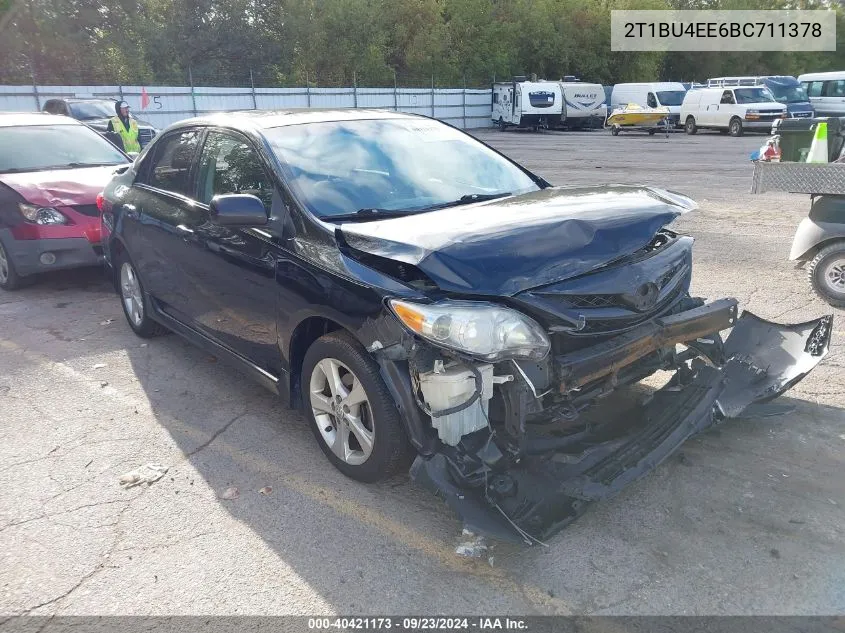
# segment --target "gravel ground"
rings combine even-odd
[[[59,273],[17,293],[0,293],[0,613],[65,614],[455,614],[831,614],[845,611],[845,478],[845,386],[842,379],[845,320],[837,313],[832,353],[816,371],[788,395],[795,413],[762,420],[738,420],[690,441],[679,454],[613,500],[598,505],[542,548],[494,547],[491,560],[465,560],[454,555],[460,526],[444,505],[404,477],[379,485],[362,485],[344,478],[325,461],[301,416],[290,412],[260,387],[173,335],[143,342],[128,330],[117,300],[97,270]],[[707,297],[733,296],[762,317],[798,322],[833,311],[810,293],[804,273],[786,260],[792,233],[810,204],[806,196],[749,195],[751,171],[747,158],[763,137],[609,135],[605,133],[490,133],[478,136],[556,184],[638,182],[679,190],[696,198],[702,207],[679,220],[678,227],[697,238],[694,292]],[[152,461],[170,469],[155,485],[121,489],[119,476]],[[237,499],[220,498],[229,487],[239,488]]]

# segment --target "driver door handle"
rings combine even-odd
[[[176,226],[177,231],[178,231],[184,234],[194,234],[195,232],[194,230],[183,224],[181,224]]]

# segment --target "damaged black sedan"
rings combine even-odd
[[[693,240],[672,230],[673,220],[696,205],[683,195],[641,186],[555,187],[465,133],[431,119],[391,111],[304,111],[229,113],[181,122],[164,131],[106,189],[101,204],[105,253],[130,328],[144,338],[170,329],[236,365],[304,412],[325,455],[346,476],[375,482],[410,465],[413,478],[444,498],[469,528],[500,538],[530,543],[549,536],[580,514],[589,502],[608,497],[657,466],[692,435],[783,393],[809,372],[828,352],[831,317],[784,327],[738,311],[736,299],[703,300],[689,295]],[[664,386],[630,399],[631,386],[658,374]],[[617,400],[623,404],[611,415],[604,407]]]

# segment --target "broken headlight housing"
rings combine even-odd
[[[518,358],[541,360],[548,354],[550,347],[549,338],[538,323],[518,311],[488,303],[465,301],[444,301],[431,304],[423,304],[394,299],[389,301],[391,308],[403,324],[414,333],[439,346],[449,348],[486,361],[496,361]]]
[[[46,207],[41,207],[32,204],[20,203],[18,206],[21,213],[27,220],[33,223],[41,225],[62,225],[67,224],[68,220],[62,213],[54,208]]]

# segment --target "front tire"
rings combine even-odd
[[[18,275],[11,257],[0,241],[0,288],[9,291],[13,291],[18,289],[24,285],[23,278]]]
[[[686,134],[691,135],[695,135],[698,130],[695,120],[693,116],[688,116],[685,123],[685,128]]]
[[[614,136],[618,136],[620,132],[620,127],[617,125],[613,125],[611,128],[611,134]]]
[[[301,395],[306,417],[321,449],[334,466],[349,478],[364,482],[376,482],[390,477],[408,466],[411,450],[396,406],[385,384],[379,374],[379,367],[359,343],[346,333],[332,332],[316,340],[307,351],[303,363],[301,377]]]
[[[120,295],[123,311],[128,323],[135,334],[142,338],[150,338],[161,335],[167,332],[166,328],[157,322],[150,318],[143,285],[137,272],[128,257],[124,256],[118,260],[118,291]]]
[[[837,242],[821,249],[812,261],[808,269],[808,278],[811,286],[817,295],[832,306],[845,309],[845,242]]]
[[[728,129],[730,135],[734,137],[738,137],[743,136],[744,131],[741,119],[735,117],[730,120]]]
[[[503,132],[506,129],[506,125],[502,117],[499,117],[498,122],[498,130]]]

